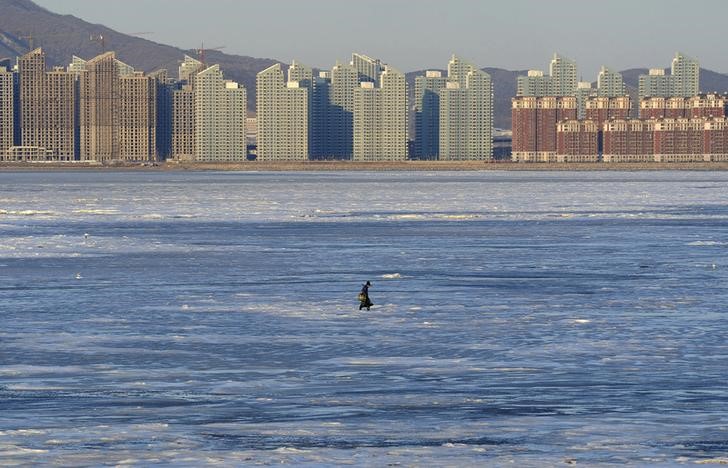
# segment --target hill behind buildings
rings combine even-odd
[[[115,50],[119,59],[137,69],[149,72],[161,69],[167,69],[171,77],[176,77],[179,63],[185,54],[196,57],[198,51],[182,49],[158,43],[141,37],[121,33],[102,25],[92,24],[71,15],[59,15],[43,8],[28,0],[0,0],[0,59],[6,57],[15,62],[15,57],[27,53],[31,48],[42,47],[46,53],[50,66],[68,66],[73,55],[88,59],[104,52],[100,41],[89,40],[93,36],[103,36],[106,51]],[[255,79],[258,72],[278,62],[273,59],[257,58],[223,53],[219,51],[206,51],[206,62],[212,64],[220,64],[226,77],[244,85],[248,91],[248,101],[252,107],[255,102]]]

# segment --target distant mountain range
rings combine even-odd
[[[116,52],[119,59],[135,68],[149,72],[159,69],[167,69],[172,77],[176,77],[179,63],[186,54],[197,58],[197,50],[185,50],[131,35],[120,33],[102,25],[92,24],[70,15],[60,15],[49,11],[37,5],[30,0],[0,0],[0,59],[7,57],[15,61],[15,57],[26,53],[33,47],[42,47],[46,53],[50,65],[67,66],[74,54],[87,60],[103,52],[101,45],[98,41],[90,41],[91,36],[103,36],[106,50],[112,50]],[[256,76],[258,72],[278,62],[277,60],[256,58],[246,56],[226,54],[216,50],[208,50],[205,54],[207,63],[221,65],[226,77],[243,84],[248,91],[249,103],[254,106]]]
[[[102,25],[92,24],[71,15],[59,15],[37,5],[32,0],[0,0],[0,60],[5,57],[15,61],[15,57],[26,53],[33,47],[42,47],[46,52],[50,65],[67,66],[73,55],[88,59],[103,52],[100,42],[89,40],[93,36],[103,36],[106,50],[115,50],[119,59],[138,69],[148,72],[163,68],[168,70],[171,77],[176,77],[178,65],[185,55],[197,56],[197,50],[186,50],[152,41],[144,38],[118,32]],[[217,50],[207,50],[205,62],[220,64],[226,77],[244,85],[248,92],[249,109],[254,110],[256,73],[276,63],[284,63],[274,59],[227,54]],[[516,77],[525,74],[525,70],[513,71],[497,68],[483,68],[493,77],[495,98],[494,126],[501,128],[511,128],[511,98],[516,94]],[[700,88],[705,91],[728,92],[728,75],[701,69]],[[639,74],[647,73],[647,69],[630,69],[621,72],[631,94],[636,95]],[[407,80],[412,91],[415,77],[422,74],[421,70],[407,73]]]

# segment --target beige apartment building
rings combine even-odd
[[[178,69],[178,79],[181,84],[181,89],[173,91],[172,116],[172,154],[174,159],[185,161],[191,161],[194,157],[194,86],[196,75],[204,69],[204,64],[186,54]]]
[[[491,160],[493,155],[492,137],[493,119],[493,85],[490,75],[454,55],[448,65],[448,81],[445,88],[440,91],[439,160]]]
[[[178,80],[183,83],[193,87],[195,78],[197,74],[206,68],[202,62],[187,55],[185,55],[183,60],[178,67]]]
[[[20,146],[45,147],[42,136],[44,115],[43,104],[45,100],[45,87],[46,57],[42,49],[38,48],[18,58],[17,63],[19,78],[19,90]]]
[[[354,92],[354,98],[353,161],[398,161],[407,159],[407,139],[408,135],[407,106],[407,88],[404,74],[386,65],[385,70],[381,73],[378,88],[374,82],[363,81]]]
[[[257,88],[257,159],[265,161],[307,160],[309,156],[308,145],[309,89],[302,87],[298,81],[285,81],[282,69],[279,63],[257,74],[256,84]]]
[[[44,147],[51,151],[55,158],[62,160],[74,160],[76,156],[76,139],[75,135],[76,119],[75,105],[76,101],[76,85],[74,75],[59,67],[45,74],[46,83],[45,84],[46,94],[44,106],[46,114],[42,134],[42,138],[45,143]]]
[[[621,74],[605,66],[602,66],[598,75],[597,82],[597,95],[600,97],[610,97],[608,98],[624,96],[626,94],[626,90],[623,79]]]
[[[550,96],[572,96],[576,92],[578,84],[577,77],[577,65],[574,61],[555,53],[552,58],[549,65],[549,75],[544,75],[543,71],[539,70],[529,70],[527,75],[517,77],[517,96],[533,96],[537,97]]]
[[[493,155],[493,87],[491,77],[474,65],[454,55],[448,64],[448,73],[446,78],[440,71],[427,71],[425,75],[415,78],[415,131],[414,158],[421,159],[462,160],[491,160]]]
[[[314,77],[309,90],[309,153],[310,159],[319,160],[333,159],[348,160],[352,159],[353,99],[354,90],[359,86],[359,73],[352,65],[338,63],[329,71],[320,71],[317,77]],[[289,81],[295,81],[292,76],[289,68]]]
[[[700,70],[700,65],[697,60],[678,52],[673,59],[671,65],[671,73],[667,75],[664,68],[650,69],[648,75],[639,75],[639,96],[640,100],[648,97],[691,97],[699,94]]]
[[[247,150],[245,129],[246,115],[246,90],[237,83],[224,79],[219,65],[213,65],[196,75],[193,96],[194,119],[193,146],[194,161],[203,162],[225,162],[244,161],[247,156]]]
[[[358,72],[358,80],[361,82],[373,82],[377,87],[381,85],[380,79],[381,73],[385,70],[386,66],[378,59],[372,58],[363,54],[357,53],[353,53],[350,65],[352,67]]]
[[[157,113],[157,80],[140,72],[133,73],[119,78],[119,143],[120,159],[124,161],[154,161],[158,159],[156,151]]]

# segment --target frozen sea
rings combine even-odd
[[[0,465],[254,465],[258,464],[454,466],[665,465],[728,462],[728,172],[213,173],[145,172],[0,172]],[[356,294],[364,280],[372,281],[373,310],[358,312]]]

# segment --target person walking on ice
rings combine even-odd
[[[367,310],[370,310],[370,308],[373,304],[370,299],[368,289],[373,285],[368,280],[363,286],[358,296],[358,300],[360,301],[359,311],[366,307]]]

